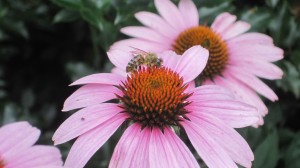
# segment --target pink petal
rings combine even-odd
[[[165,20],[168,23],[175,29],[180,32],[184,30],[186,28],[183,16],[182,16],[180,11],[178,9],[175,4],[174,4],[169,0],[155,0],[154,3],[156,8],[159,13]]]
[[[157,54],[159,58],[161,58],[163,61],[163,66],[170,68],[171,70],[175,70],[175,68],[179,61],[181,56],[176,54],[174,51],[168,50],[166,51],[165,51],[161,53],[159,53]]]
[[[195,5],[192,0],[180,0],[179,4],[178,6],[182,16],[183,17],[185,22],[186,28],[191,27],[197,26],[199,21],[199,16],[197,7]]]
[[[187,110],[194,114],[194,113],[199,115],[206,114],[212,115],[218,118],[232,127],[237,128],[241,128],[257,123],[259,119],[257,110],[251,106],[247,104],[238,101],[230,100],[208,100],[210,101],[202,102],[197,102],[195,101],[186,107]]]
[[[145,130],[141,130],[141,128],[139,124],[134,124],[129,127],[126,130],[122,136],[114,150],[109,166],[109,168],[116,168],[120,167],[129,168],[130,166],[135,167],[140,167],[142,166],[137,166],[137,162],[141,162],[141,161],[145,168],[149,167],[149,160],[148,155],[149,147],[150,129],[148,128],[143,129]],[[140,151],[142,150],[139,148],[144,148],[144,151]],[[136,162],[132,161],[137,158]],[[139,160],[139,159],[143,159],[143,160]]]
[[[89,131],[80,136],[79,137],[75,142],[72,147],[69,153],[65,163],[65,167],[76,168],[81,168],[85,166],[85,165],[88,161],[101,146],[109,139],[122,123],[126,120],[127,116],[123,113],[124,114],[119,114],[101,124]]]
[[[222,34],[223,39],[227,40],[237,36],[249,30],[251,26],[250,24],[242,21],[238,21],[236,22],[227,28]]]
[[[189,82],[187,87],[185,91],[183,92],[186,93],[191,93],[192,91],[196,86],[196,85],[195,81],[190,81],[192,82]]]
[[[268,45],[252,44],[253,45],[245,44],[231,44],[229,45],[228,46],[228,50],[230,58],[231,59],[239,60],[242,59],[253,59],[253,61],[260,60],[271,62],[277,61],[283,58],[283,50],[277,47]]]
[[[0,128],[0,152],[2,157],[9,160],[12,157],[18,153],[29,148],[30,147],[37,141],[40,135],[40,131],[36,128],[31,126],[28,122],[22,121],[24,122],[18,122],[7,124]]]
[[[257,107],[260,118],[259,122],[256,124],[263,124],[262,116],[264,116],[267,114],[268,110],[267,108],[255,91],[251,89],[242,83],[237,81],[233,78],[225,74],[226,78],[220,77],[216,77],[214,80],[215,84],[225,87],[230,90],[235,94],[236,98],[244,102],[254,106]]]
[[[232,100],[234,99],[234,95],[231,92],[224,88],[216,85],[206,85],[198,87],[197,87],[190,91],[191,92],[194,94],[192,96],[188,98],[188,101],[195,101],[200,102],[198,101],[216,100]]]
[[[128,26],[130,27],[125,27],[120,30],[123,33],[129,36],[130,36],[143,39],[146,40],[155,42],[160,44],[161,43],[171,43],[171,40],[165,37],[161,34],[157,32],[152,29],[146,27],[138,26]]]
[[[181,124],[185,130],[189,138],[189,139],[196,150],[197,152],[206,164],[208,167],[213,168],[238,168],[237,166],[232,159],[228,154],[225,149],[208,134],[203,127],[197,125],[196,123],[186,120],[183,122],[181,122]]]
[[[126,71],[116,67],[114,68],[112,68],[111,73],[117,74],[123,76],[123,77],[127,77],[127,75]]]
[[[233,44],[233,43],[237,44],[241,44],[242,43],[251,45],[254,44],[271,45],[273,46],[273,41],[271,37],[261,33],[253,32],[249,32],[251,33],[246,33],[238,36],[227,41],[228,44]]]
[[[107,53],[109,60],[117,67],[125,71],[126,69],[126,67],[130,61],[133,57],[133,55],[129,52],[125,52],[121,50],[120,50],[113,49],[108,52]],[[132,49],[133,51],[133,48]]]
[[[234,129],[228,126],[222,122],[220,120],[209,115],[200,115],[192,114],[192,113],[188,116],[191,121],[195,123],[199,123],[199,125],[197,126],[204,128],[211,138],[212,137],[219,144],[224,148],[230,157],[237,163],[245,167],[251,167],[252,163],[250,162],[254,160],[254,155],[249,146],[242,136],[237,133]]]
[[[226,12],[224,13],[223,13],[217,16],[217,17],[212,24],[211,27],[214,31],[222,35],[223,31],[227,29],[228,27],[234,23],[237,18],[235,18],[237,17]]]
[[[183,54],[180,58],[176,66],[175,71],[180,74],[183,78],[185,83],[187,83],[195,79],[202,71],[205,67],[208,59],[208,54],[209,56],[208,50],[207,50],[202,47],[198,45],[199,46],[194,46],[189,49],[183,53]]]
[[[109,85],[93,84],[90,84],[83,86],[76,91],[69,97],[66,100],[62,111],[67,111],[75,109],[89,106],[99,104],[106,101],[117,98],[115,94],[120,95],[122,95],[122,93],[119,89],[114,86]]]
[[[180,167],[191,167],[195,168],[200,167],[197,162],[195,158],[191,152],[188,148],[183,142],[171,129],[167,127],[167,128],[164,129],[164,134],[166,139],[166,143],[169,143],[173,150],[173,152],[176,156],[177,159],[180,164]]]
[[[150,167],[149,158],[149,144],[151,132],[152,131],[148,128],[144,128],[140,133],[140,138],[138,143],[137,148],[131,162],[130,167],[139,167],[146,168]]]
[[[93,74],[79,79],[71,84],[71,86],[74,85],[91,84],[105,84],[114,85],[118,85],[123,81],[127,79],[119,75],[110,73],[99,73],[97,74]]]
[[[256,91],[265,97],[272,101],[275,101],[279,99],[272,89],[268,87],[268,86],[255,76],[251,74],[244,72],[234,68],[231,68],[229,72],[228,70],[228,74],[233,77],[237,79],[246,85],[250,87],[254,90]]]
[[[135,17],[143,24],[157,31],[163,35],[171,39],[172,40],[174,40],[178,34],[167,22],[158,15],[153,13],[142,11],[144,12],[139,12],[135,14]]]
[[[63,143],[75,138],[96,127],[102,123],[108,121],[118,113],[122,111],[123,109],[117,106],[119,105],[116,104],[108,103],[105,103],[101,104],[87,107],[78,111],[71,116],[61,124],[54,134],[52,140],[53,140],[55,145]]]
[[[170,47],[171,49],[171,43],[169,44],[162,44],[145,40],[141,39],[133,38],[130,39],[122,40],[115,43],[110,47],[110,51],[109,52],[112,50],[121,50],[124,52],[130,53],[135,48],[137,48],[143,50],[147,52],[161,52],[169,49]]]
[[[63,163],[61,157],[60,151],[56,148],[51,146],[41,145],[36,145],[24,151],[20,151],[13,159],[9,160],[7,160],[7,167],[22,168],[28,167],[29,168],[51,165],[54,166],[62,166]]]
[[[238,63],[236,60],[236,64],[238,65],[234,65],[234,67],[244,71],[246,71],[255,75],[262,78],[273,80],[277,79],[281,79],[283,75],[283,71],[277,66],[271,63],[265,61],[257,60],[256,61],[252,60],[248,59],[250,60],[240,60]],[[235,64],[235,62],[230,63],[233,64]]]
[[[165,136],[159,128],[153,128],[151,134],[150,142],[149,147],[149,151],[150,167],[154,167],[152,168],[159,167],[168,167],[177,168],[181,167],[179,160],[177,160],[175,155],[168,141]]]

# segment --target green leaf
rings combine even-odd
[[[285,72],[282,80],[276,82],[278,86],[282,88],[285,91],[292,92],[298,99],[300,95],[300,76],[299,71],[295,65],[290,62],[286,61],[285,61],[281,63],[283,63],[283,68],[284,72]],[[297,52],[294,52],[294,54],[297,54]],[[299,66],[299,63],[298,64]]]
[[[279,0],[266,0],[266,4],[271,7],[273,8],[276,7],[277,3],[278,5]]]
[[[300,159],[299,161],[300,155],[300,134],[297,135],[290,144],[283,156],[283,158],[285,162],[285,167],[288,168],[293,168],[300,167]]]
[[[52,2],[62,7],[64,7],[68,9],[79,10],[81,6],[81,0],[51,0]]]
[[[278,143],[278,137],[277,132],[273,132],[275,133],[270,134],[257,148],[254,153],[255,155],[255,159],[253,163],[253,168],[275,168],[277,162],[279,158]]]
[[[199,14],[201,17],[200,22],[205,23],[209,22],[209,23],[213,21],[216,17],[218,15],[221,13],[226,11],[229,12],[233,9],[229,2],[226,2],[222,3],[218,5],[211,7],[205,7],[199,8]]]
[[[71,10],[67,10],[63,9],[64,10],[59,11],[55,16],[53,20],[54,23],[65,22],[70,22],[75,20],[79,18],[79,14],[76,12]]]

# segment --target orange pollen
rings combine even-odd
[[[0,168],[4,168],[4,162],[3,159],[2,161],[0,157]]]
[[[119,85],[119,89],[123,92],[123,96],[116,95],[122,103],[121,107],[123,108],[125,112],[129,113],[130,117],[129,120],[140,123],[142,126],[142,128],[147,127],[158,127],[162,129],[167,125],[174,125],[178,126],[180,121],[188,118],[184,115],[189,112],[183,108],[191,102],[185,100],[193,94],[188,94],[183,92],[187,89],[187,85],[183,83],[183,79],[175,72],[165,67],[158,67],[155,66],[151,67],[141,67],[138,71],[132,72],[130,76],[127,76],[127,80],[121,85]]]
[[[202,73],[198,76],[198,80],[202,81],[208,78],[212,78],[216,75],[220,75],[225,68],[225,67],[228,61],[228,53],[226,44],[217,33],[213,32],[209,27],[203,26],[198,26],[186,30],[179,35],[175,41],[173,45],[173,50],[178,54],[182,55],[185,51],[191,47],[196,45],[200,45],[205,48],[209,50],[209,58],[206,66]]]

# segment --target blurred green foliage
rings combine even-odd
[[[0,0],[0,105],[1,109],[0,116],[0,124],[21,120],[28,120],[34,125],[42,129],[43,133],[41,142],[51,144],[50,138],[55,130],[69,114],[60,112],[64,101],[76,88],[67,85],[82,76],[99,72],[109,72],[112,67],[107,58],[106,52],[112,43],[127,37],[119,32],[120,28],[129,25],[140,25],[132,14],[143,10],[156,12],[153,1],[145,0],[53,0],[49,1],[35,0]],[[300,167],[300,105],[299,101],[300,87],[300,2],[295,0],[198,0],[195,2],[200,12],[200,23],[210,24],[217,15],[222,12],[230,12],[237,15],[241,19],[253,24],[250,31],[262,32],[269,35],[273,38],[276,45],[284,49],[285,53],[285,59],[277,63],[284,71],[284,78],[275,82],[265,81],[277,92],[280,101],[274,103],[266,101],[269,111],[265,121],[265,125],[257,129],[253,128],[239,129],[240,133],[246,138],[255,153],[254,168],[291,168]],[[100,149],[86,167],[106,167],[121,131]],[[59,146],[66,157],[72,143],[68,143]]]

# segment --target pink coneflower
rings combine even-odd
[[[175,133],[174,129],[184,129],[192,145],[206,164],[210,167],[237,167],[236,163],[249,168],[254,157],[248,143],[232,128],[239,128],[251,125],[258,120],[256,109],[249,105],[237,101],[231,93],[215,85],[202,86],[195,88],[189,85],[202,71],[208,59],[208,51],[200,46],[194,46],[179,56],[170,50],[157,55],[152,53],[134,55],[134,60],[130,53],[118,51],[119,56],[109,55],[110,59],[115,66],[124,71],[128,71],[127,77],[118,74],[106,73],[95,74],[79,79],[70,85],[84,85],[71,95],[65,102],[63,109],[65,111],[81,108],[64,122],[57,130],[53,137],[53,141],[57,145],[78,137],[71,149],[64,165],[74,168],[83,167],[97,150],[105,143],[124,122],[128,126],[117,145],[109,164],[109,168],[127,168],[140,167],[145,168],[172,167],[199,167],[198,163],[188,148]]]
[[[61,168],[63,163],[62,164],[61,155],[59,151],[56,147],[43,145],[33,145],[38,139],[40,135],[40,131],[36,128],[31,126],[28,122],[17,122],[5,125],[0,128],[0,168]]]
[[[226,13],[220,14],[215,20],[210,27],[198,24],[199,17],[197,9],[191,0],[180,0],[178,7],[169,0],[155,0],[155,6],[160,15],[148,12],[139,12],[134,15],[145,26],[132,26],[121,29],[124,34],[134,37],[130,39],[120,41],[115,43],[110,49],[121,49],[128,52],[133,47],[138,47],[146,51],[159,52],[166,50],[172,50],[179,54],[181,54],[194,45],[200,45],[209,50],[209,57],[208,62],[204,70],[197,78],[198,84],[216,84],[227,88],[236,94],[234,95],[241,100],[257,107],[260,115],[260,120],[254,125],[262,125],[263,121],[262,117],[266,115],[268,111],[265,105],[256,93],[256,92],[272,101],[278,100],[277,95],[264,83],[258,78],[263,78],[271,80],[280,79],[283,74],[282,70],[272,63],[283,58],[283,51],[279,48],[274,46],[272,39],[268,36],[260,33],[244,33],[251,27],[248,23],[241,21],[236,21],[236,16]]]

